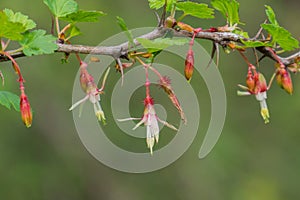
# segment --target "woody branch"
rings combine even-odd
[[[57,43],[58,47],[56,52],[73,53],[87,54],[112,56],[115,59],[119,58],[128,54],[128,41],[119,45],[113,46],[97,46],[75,45],[63,44]],[[234,42],[241,43],[241,40],[249,40],[245,38],[240,35],[228,32],[198,32],[195,37],[201,39],[210,40],[221,45],[222,46],[226,46],[230,42]],[[181,30],[177,31],[172,29],[162,27],[158,27],[152,31],[139,37],[139,38],[143,38],[151,40],[162,37],[166,34],[167,31],[172,31],[175,37],[192,37],[193,33],[187,31]],[[276,62],[279,58],[284,65],[289,65],[294,63],[296,58],[300,56],[300,51],[291,55],[287,57],[274,56],[274,54],[266,47],[257,47],[256,49],[260,52],[265,56],[270,58]],[[14,58],[24,57],[25,55],[21,52],[20,52],[10,54]],[[8,57],[0,55],[0,62],[9,61]],[[139,45],[139,42],[137,40],[133,40],[136,45]],[[257,39],[252,39],[250,40],[255,41]]]

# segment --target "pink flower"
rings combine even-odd
[[[158,143],[159,137],[159,130],[158,121],[161,123],[174,130],[177,130],[177,128],[170,124],[160,119],[156,114],[154,107],[154,103],[152,98],[147,96],[144,100],[145,107],[144,108],[144,114],[142,118],[135,118],[119,119],[118,121],[138,120],[140,120],[133,129],[134,130],[143,124],[146,126],[146,140],[147,146],[150,150],[151,156],[153,153],[153,149],[155,142]]]
[[[103,122],[104,124],[106,123],[106,119],[104,113],[100,104],[100,94],[102,94],[104,89],[105,82],[109,72],[110,68],[109,67],[105,74],[103,79],[102,86],[100,90],[94,82],[94,80],[93,76],[89,74],[86,68],[87,68],[87,64],[83,62],[82,62],[80,66],[80,82],[82,89],[86,94],[86,96],[71,106],[70,111],[74,109],[74,108],[88,100],[94,105],[94,111],[96,116],[98,120]]]
[[[253,94],[256,98],[258,102],[259,101],[261,109],[261,115],[266,123],[269,123],[269,119],[270,117],[269,112],[266,101],[267,97],[267,91],[268,89],[265,78],[264,78],[263,74],[260,73],[255,70],[253,70],[253,73],[251,68],[249,68],[247,77],[246,81],[247,85],[247,87],[242,85],[238,85],[238,86],[247,91],[238,91],[238,95],[241,96],[249,95]]]

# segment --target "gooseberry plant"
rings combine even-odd
[[[80,84],[86,96],[70,107],[70,111],[86,101],[90,101],[93,105],[96,117],[105,124],[106,118],[100,103],[100,95],[104,92],[105,84],[109,76],[109,67],[106,71],[99,89],[88,69],[89,64],[81,59],[80,54],[90,54],[112,56],[115,60],[115,68],[119,72],[123,84],[124,72],[129,68],[133,67],[138,63],[145,67],[145,86],[146,92],[144,100],[144,114],[139,118],[118,119],[120,121],[139,120],[133,130],[144,124],[146,128],[146,143],[152,155],[154,144],[159,140],[159,132],[158,121],[176,131],[176,127],[160,119],[157,115],[154,108],[154,100],[151,95],[150,88],[149,72],[154,73],[158,78],[158,84],[165,92],[177,110],[183,122],[187,124],[187,119],[174,90],[171,85],[171,78],[161,74],[152,64],[163,49],[173,45],[183,45],[189,42],[189,47],[183,67],[183,72],[188,82],[192,79],[195,64],[194,59],[193,44],[196,39],[203,39],[212,41],[212,49],[210,65],[216,55],[216,63],[219,64],[219,52],[221,47],[225,52],[238,52],[245,62],[246,70],[245,85],[237,85],[244,91],[238,91],[238,95],[254,95],[261,108],[261,115],[265,123],[269,122],[270,116],[266,101],[268,92],[275,78],[280,87],[290,94],[294,93],[291,75],[300,71],[300,62],[299,41],[293,37],[289,31],[279,25],[274,12],[270,6],[265,5],[266,19],[254,37],[250,37],[241,27],[245,24],[240,21],[239,14],[239,3],[235,0],[211,0],[210,5],[198,2],[173,0],[148,0],[150,9],[161,11],[158,26],[152,31],[137,38],[133,37],[125,22],[121,17],[117,17],[117,23],[126,34],[128,42],[115,46],[97,46],[73,45],[70,40],[82,33],[76,25],[80,22],[98,22],[99,18],[106,15],[105,12],[80,10],[77,3],[73,0],[42,0],[52,13],[52,29],[50,33],[40,29],[35,29],[36,23],[27,16],[19,12],[15,12],[6,8],[0,11],[0,62],[10,61],[17,75],[20,91],[20,96],[7,91],[0,90],[0,104],[10,109],[12,107],[21,113],[21,117],[26,127],[30,127],[32,123],[32,109],[25,91],[25,81],[19,65],[16,60],[18,58],[45,54],[64,53],[63,62],[67,62],[70,55],[74,54],[79,62],[80,76]],[[194,27],[184,22],[187,17],[191,17],[209,20],[215,18],[214,12],[220,12],[225,19],[222,27]],[[266,79],[258,67],[260,61],[265,58],[271,58],[274,62],[274,73],[268,84]],[[256,60],[252,62],[248,59],[250,53],[255,55]],[[12,49],[11,42],[17,43],[20,48]],[[279,55],[284,52],[291,52],[287,58]],[[90,62],[102,62],[96,58],[92,57]],[[4,76],[0,71],[3,86],[5,81]],[[66,24],[63,28],[60,24]]]

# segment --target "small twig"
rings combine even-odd
[[[239,50],[238,52],[239,52],[242,57],[248,65],[249,67],[252,66],[252,65],[248,59],[243,52]]]
[[[103,92],[107,78],[110,71],[110,69],[109,67],[106,71],[103,79],[101,88],[99,89],[98,90],[99,94],[101,92]]]
[[[56,30],[59,37],[60,31],[59,21],[58,17],[55,17]]]
[[[261,27],[254,38],[251,39],[253,40],[257,40],[260,34],[261,36],[263,29],[262,27]],[[266,20],[262,23],[264,24],[268,21]]]
[[[59,36],[64,33],[70,28],[71,28],[71,24],[69,24],[65,26],[58,34]]]
[[[24,81],[20,68],[18,64],[12,56],[7,52],[3,51],[4,52],[0,52],[0,56],[1,54],[3,55],[7,57],[8,57],[8,59],[12,62],[13,66],[13,67],[15,71],[19,77],[18,82],[20,82],[21,85]]]
[[[158,27],[163,27],[164,25],[165,20],[166,16],[166,14],[167,10],[166,12],[167,6],[167,0],[165,0],[165,3],[163,8],[163,12],[159,21]]]
[[[255,48],[252,48],[254,53],[256,62],[256,66],[260,67],[259,66],[259,60],[257,52]]]
[[[54,34],[55,25],[53,24],[55,24],[55,20],[53,15],[51,15],[51,27],[50,32],[53,36]]]
[[[276,76],[276,72],[274,73],[273,74],[268,85],[268,88],[269,90]]]

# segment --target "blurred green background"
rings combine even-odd
[[[189,150],[178,160],[166,168],[148,174],[130,174],[119,172],[107,167],[93,158],[81,143],[74,126],[72,115],[68,110],[71,104],[73,81],[79,67],[73,56],[68,64],[60,64],[61,54],[17,59],[26,79],[26,90],[34,111],[33,125],[29,130],[22,124],[19,113],[0,107],[1,130],[0,139],[0,199],[19,200],[50,200],[57,199],[61,200],[104,199],[110,200],[167,199],[256,200],[298,199],[300,195],[299,189],[300,169],[299,125],[300,113],[300,80],[298,75],[293,75],[295,92],[291,97],[274,84],[268,94],[268,101],[272,123],[265,125],[259,114],[259,106],[254,97],[236,97],[237,83],[245,83],[246,65],[236,52],[226,55],[222,52],[219,68],[223,76],[227,94],[227,119],[220,139],[210,155],[201,161],[197,157],[210,117],[209,98],[205,85],[200,76],[196,74],[191,83],[199,91],[198,96],[201,109],[201,120],[198,135]],[[120,32],[115,16],[122,16],[130,28],[155,26],[157,22],[154,12],[149,9],[147,0],[133,0],[129,1],[115,0],[110,1],[100,0],[77,0],[81,9],[96,9],[109,13],[98,23],[79,25],[84,34],[72,41],[78,44],[96,45],[110,36]],[[300,31],[298,24],[299,10],[299,0],[258,0],[252,1],[240,0],[240,9],[241,21],[246,23],[243,29],[254,35],[265,18],[264,9],[265,4],[272,6],[277,15],[278,21],[298,39]],[[1,0],[0,8],[10,8],[28,15],[42,28],[49,31],[51,24],[50,14],[42,0]],[[18,93],[18,86],[10,63],[0,63],[0,68],[5,77],[5,86],[0,86],[0,90],[8,90]],[[218,12],[217,18],[212,20],[196,20],[192,18],[185,20],[195,26],[207,27],[224,25],[224,20]],[[261,69],[269,79],[272,73],[274,63],[266,59],[261,64]],[[127,140],[124,146],[137,145],[147,151],[144,140],[133,143]],[[178,62],[170,60],[170,64],[181,70],[184,66],[178,66]],[[211,42],[201,41],[204,47],[210,50]],[[143,110],[142,106],[132,112],[139,114]],[[119,144],[122,137],[111,137]],[[112,134],[120,135],[117,128]],[[107,105],[103,109],[110,109]]]

